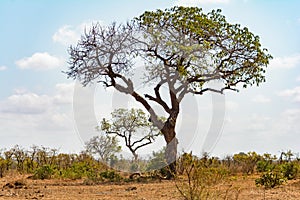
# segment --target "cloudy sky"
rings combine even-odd
[[[182,149],[200,154],[206,144],[213,155],[223,155],[249,151],[266,152],[277,154],[281,151],[290,149],[295,152],[300,152],[300,15],[298,11],[300,7],[300,2],[296,0],[279,1],[257,0],[153,0],[149,1],[133,0],[90,1],[82,0],[73,1],[69,0],[58,1],[10,0],[0,0],[0,7],[0,123],[0,148],[8,148],[16,144],[27,147],[33,144],[56,148],[66,152],[77,152],[83,149],[83,142],[91,136],[97,134],[94,129],[100,119],[107,116],[113,108],[125,106],[136,106],[135,102],[123,95],[118,94],[111,89],[105,90],[100,86],[92,86],[83,90],[61,72],[67,69],[68,46],[76,43],[82,33],[94,22],[109,24],[113,22],[125,22],[147,10],[163,9],[177,5],[202,7],[206,13],[212,9],[221,8],[228,21],[246,26],[255,34],[260,36],[262,45],[267,48],[274,58],[269,65],[266,75],[267,82],[258,87],[247,88],[238,93],[228,92],[221,97],[208,94],[203,96],[187,98],[182,106],[183,110],[177,130],[180,143]],[[219,111],[218,102],[225,102],[225,109]],[[214,136],[207,136],[208,132]],[[208,143],[204,144],[207,139]]]

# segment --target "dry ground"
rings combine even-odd
[[[111,184],[106,183],[98,185],[85,185],[83,180],[72,181],[70,180],[35,180],[27,179],[25,175],[23,176],[7,176],[0,179],[0,199],[41,199],[45,200],[64,199],[80,199],[82,200],[87,199],[92,200],[123,199],[146,200],[163,199],[161,200],[182,199],[178,191],[177,191],[173,181],[166,181],[146,183],[133,183]],[[227,182],[224,188],[229,188],[228,199],[235,199],[238,194],[238,199],[245,200],[261,200],[266,199],[271,200],[293,200],[300,199],[300,180],[290,181],[283,185],[277,188],[269,190],[265,190],[261,188],[257,188],[254,183],[255,176],[247,177],[240,176],[231,181]]]

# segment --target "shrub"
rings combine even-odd
[[[36,179],[50,179],[54,173],[54,169],[49,165],[44,165],[40,167],[35,170],[34,173],[33,178]]]
[[[65,178],[74,179],[72,180],[79,179],[80,179],[86,176],[87,176],[88,172],[94,169],[93,168],[93,167],[88,164],[90,163],[82,162],[76,162],[78,163],[73,163],[71,167],[68,168],[61,171],[60,173],[61,177]]]
[[[117,173],[113,170],[108,170],[100,173],[100,177],[105,180],[112,182],[118,182],[122,180],[122,177]]]
[[[290,162],[291,163],[287,163],[280,165],[281,172],[285,178],[287,178],[289,180],[295,179],[297,177],[298,171],[298,165],[296,163]]]
[[[276,166],[269,161],[263,160],[261,160],[257,162],[256,167],[257,171],[260,172],[264,172],[273,171],[275,167]]]
[[[282,174],[274,172],[268,172],[263,174],[262,173],[261,177],[255,180],[255,184],[258,186],[263,186],[267,189],[276,187],[277,186],[282,185],[286,180],[282,175]]]
[[[0,157],[0,177],[1,179],[4,175],[5,170],[6,172],[6,160]]]
[[[196,157],[191,154],[185,154],[183,159],[181,159],[180,167],[182,171],[182,179],[178,176],[176,177],[175,182],[177,188],[182,197],[187,200],[211,199],[214,199],[223,195],[221,193],[215,186],[222,184],[225,178],[228,174],[228,172],[225,168],[219,167],[206,167],[204,163]]]

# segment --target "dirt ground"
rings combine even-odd
[[[98,185],[88,185],[84,184],[84,180],[79,180],[75,181],[69,180],[36,180],[28,179],[25,175],[14,177],[7,176],[0,179],[0,199],[39,199],[43,200],[68,199],[74,199],[105,200],[113,200],[117,199],[126,200],[152,200],[163,199],[161,200],[183,199],[180,195],[175,186],[174,181],[159,181],[148,183],[124,183],[116,184],[106,183]],[[228,199],[255,200],[261,200],[266,199],[271,200],[293,200],[300,199],[300,180],[290,181],[281,186],[274,189],[268,190],[256,187],[254,183],[255,177],[241,177],[236,178],[226,183],[226,187],[228,192]]]

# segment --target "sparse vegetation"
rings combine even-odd
[[[281,185],[297,180],[299,176],[300,160],[290,150],[285,156],[279,156],[278,160],[276,156],[269,154],[260,155],[255,152],[243,153],[239,153],[232,156],[227,156],[222,159],[215,157],[211,157],[205,152],[200,158],[190,153],[183,153],[177,163],[177,171],[175,177],[171,182],[175,183],[174,187],[180,196],[187,200],[204,199],[238,199],[242,191],[239,187],[235,187],[238,181],[242,181],[252,177],[252,185],[264,188],[264,196],[267,190],[277,188]],[[53,179],[68,180],[82,180],[84,185],[92,185],[110,182],[115,183],[153,183],[153,181],[159,182],[166,178],[169,173],[164,154],[164,149],[157,152],[153,152],[152,156],[147,160],[140,159],[135,162],[121,157],[115,159],[115,166],[119,168],[113,169],[105,165],[86,151],[76,154],[69,154],[61,153],[57,150],[44,147],[40,147],[34,146],[27,150],[19,146],[15,146],[11,149],[7,150],[1,150],[0,155],[0,177],[11,176],[11,174],[27,174],[35,180]],[[133,173],[138,169],[143,169],[149,171],[144,173]],[[127,173],[118,171],[118,169],[127,171]]]

